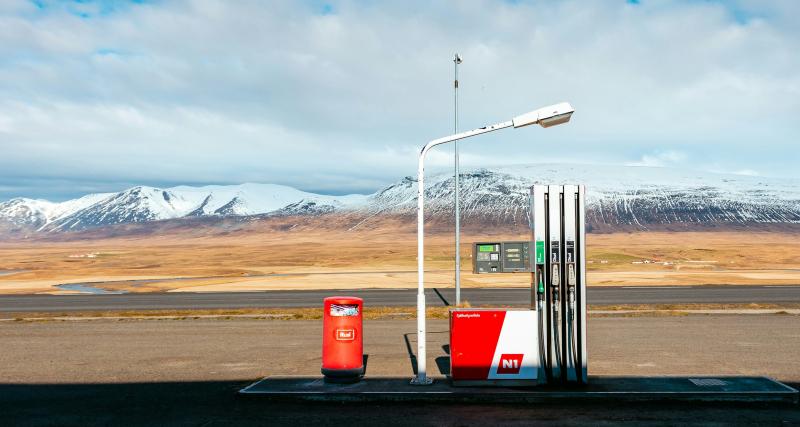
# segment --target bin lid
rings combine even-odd
[[[355,304],[363,306],[363,299],[358,297],[340,296],[333,296],[324,298],[324,304]]]

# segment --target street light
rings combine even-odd
[[[418,283],[417,306],[417,375],[412,379],[411,384],[424,385],[431,384],[432,380],[426,376],[426,306],[424,288],[424,162],[426,153],[434,146],[459,140],[510,127],[518,128],[534,124],[538,124],[545,128],[568,122],[575,109],[568,103],[565,102],[541,108],[513,118],[512,120],[460,133],[430,141],[421,150],[418,163],[417,227],[418,247]]]

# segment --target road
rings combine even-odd
[[[322,290],[210,293],[149,293],[110,295],[0,295],[0,312],[102,311],[107,310],[135,310],[158,309],[164,310],[309,307],[320,306],[323,297],[340,294],[364,297],[366,306],[414,306],[417,293],[412,289],[364,289],[360,290]],[[618,304],[738,303],[800,303],[800,285],[764,286],[733,286],[715,285],[709,286],[589,287],[588,292],[588,303],[597,305]],[[529,300],[529,288],[468,288],[462,290],[462,299],[475,306],[490,305],[526,305]],[[454,289],[427,289],[427,301],[430,306],[443,305],[454,300]]]

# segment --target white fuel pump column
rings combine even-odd
[[[552,363],[550,367],[553,378],[561,378],[561,370],[564,365],[563,360],[563,311],[562,307],[563,297],[562,250],[561,238],[562,228],[562,186],[550,185],[546,195],[548,218],[546,222],[547,232],[547,248],[549,261],[548,272],[549,283],[547,283],[549,300],[549,322],[550,352]]]
[[[535,249],[532,283],[535,295],[539,333],[542,340],[541,361],[548,381],[585,383],[587,379],[586,330],[585,227],[585,187],[581,185],[534,185],[530,192],[530,207],[532,214],[532,238]]]

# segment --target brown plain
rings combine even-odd
[[[416,236],[406,225],[376,229],[348,231],[299,227],[291,230],[259,229],[229,235],[175,234],[164,236],[134,236],[66,241],[0,242],[0,270],[22,270],[16,274],[0,275],[0,293],[70,293],[53,286],[60,284],[98,282],[92,285],[105,289],[138,292],[190,291],[230,291],[288,289],[409,288],[416,287]],[[701,232],[651,232],[590,234],[587,238],[588,283],[595,286],[611,285],[800,284],[800,233],[765,232],[705,231]],[[471,272],[471,241],[526,240],[525,234],[485,235],[467,231],[462,237],[462,282],[465,287],[499,287],[528,286],[529,274],[475,275]],[[426,285],[430,287],[452,287],[452,234],[436,232],[426,237]]]

